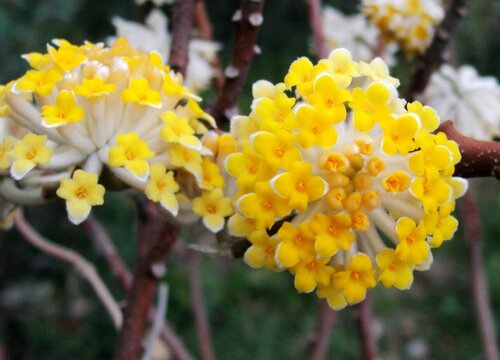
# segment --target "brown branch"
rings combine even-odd
[[[256,45],[257,31],[263,22],[263,17],[262,13],[264,5],[264,0],[241,0],[241,7],[233,16],[233,20],[236,24],[236,34],[234,43],[234,47],[229,66],[225,69],[225,78],[223,86],[219,93],[211,113],[216,120],[219,128],[224,128],[228,123],[232,115],[238,97],[241,91],[257,48]]]
[[[127,266],[117,251],[103,226],[93,217],[91,215],[83,224],[84,228],[87,232],[96,249],[104,258],[123,291],[129,292],[132,282],[132,276]],[[185,345],[168,323],[165,323],[160,334],[162,339],[169,347],[175,357],[179,360],[190,360],[194,358],[188,351]],[[149,320],[151,321],[156,318],[156,310],[152,308],[149,315]]]
[[[500,180],[500,142],[492,141],[483,141],[474,139],[460,134],[454,127],[451,121],[446,121],[440,125],[437,131],[442,131],[447,134],[448,139],[453,140],[458,144],[463,159],[456,165],[454,175],[466,178],[479,177],[488,177],[493,176]]]
[[[176,1],[172,10],[172,17],[173,21],[172,26],[172,35],[171,50],[169,58],[169,64],[174,71],[179,72],[185,76],[185,73],[188,61],[190,37],[193,24],[193,14],[196,0],[183,0],[181,1]]]
[[[469,259],[471,288],[472,292],[478,325],[480,330],[482,346],[485,359],[490,360],[499,360],[498,346],[495,335],[494,318],[488,294],[487,280],[484,271],[483,261],[481,253],[481,223],[476,201],[470,188],[462,200],[461,213],[463,219],[464,232],[464,236],[466,241]]]
[[[200,356],[202,360],[213,360],[215,359],[214,355],[205,305],[204,297],[200,275],[199,268],[200,264],[199,253],[188,249],[186,252],[186,257],[191,299],[191,303],[194,313],[198,339],[200,350]]]
[[[201,38],[208,41],[213,41],[213,34],[212,25],[209,18],[204,0],[197,0],[196,3],[194,13],[194,19]],[[218,56],[217,55],[211,63],[214,72],[213,83],[217,92],[219,92],[222,88],[224,81],[223,75],[221,69],[221,65]]]
[[[312,360],[321,360],[326,358],[327,353],[333,328],[336,321],[336,312],[330,308],[326,301],[321,301],[314,331],[309,347],[308,355],[307,359]]]
[[[406,97],[407,101],[413,101],[417,95],[424,91],[428,83],[433,72],[441,66],[445,60],[445,52],[451,40],[458,29],[461,20],[466,12],[467,0],[451,0],[446,12],[444,19],[436,29],[432,43],[425,53],[416,60],[416,67],[412,77],[412,81],[408,89]]]
[[[371,293],[367,291],[366,298],[355,308],[355,317],[357,324],[359,332],[361,343],[362,349],[363,359],[370,360],[375,360],[379,358],[377,346],[375,337],[373,329],[373,323],[372,304]]]
[[[90,284],[96,293],[99,299],[105,307],[113,322],[116,328],[119,329],[123,321],[122,313],[119,306],[112,296],[110,292],[96,271],[94,266],[88,261],[75,251],[54,243],[48,240],[43,237],[31,227],[24,217],[21,209],[18,209],[15,217],[15,223],[18,230],[30,244],[46,254],[63,261],[73,266],[77,273]]]
[[[153,205],[147,202],[144,206],[143,213],[139,213],[138,251],[139,255],[137,267],[135,271],[131,288],[128,295],[124,312],[124,322],[118,337],[116,352],[114,356],[114,360],[137,360],[143,351],[142,342],[152,300],[158,281],[163,275],[165,271],[164,262],[178,235],[179,229],[171,223],[166,222]]]
[[[323,29],[322,17],[321,10],[321,0],[306,0],[306,4],[308,9],[308,16],[311,30],[313,37],[314,46],[314,50],[315,56],[319,59],[325,58],[328,56],[328,52],[324,38]]]

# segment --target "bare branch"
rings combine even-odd
[[[179,229],[171,223],[166,222],[151,203],[146,203],[139,215],[139,243],[138,251],[139,255],[138,264],[134,274],[132,286],[129,292],[124,312],[124,322],[118,337],[117,348],[114,356],[114,360],[137,360],[143,352],[142,340],[156,286],[165,271],[164,261],[177,238]]]
[[[336,321],[336,312],[330,308],[326,301],[321,301],[314,331],[309,347],[309,353],[307,358],[310,360],[321,360],[326,358],[327,353],[332,331]]]
[[[480,330],[483,352],[486,360],[499,360],[498,346],[496,339],[494,323],[494,317],[489,299],[487,282],[484,270],[483,261],[481,253],[481,223],[476,201],[471,188],[465,195],[461,203],[461,214],[463,219],[467,219],[463,223],[465,240],[466,240],[469,259],[470,271],[471,291],[472,291],[478,326]]]
[[[228,123],[231,117],[239,95],[241,91],[257,48],[256,46],[257,32],[263,21],[263,17],[262,13],[264,4],[264,0],[241,0],[241,8],[233,16],[233,20],[236,24],[236,33],[233,51],[229,65],[225,71],[225,78],[223,86],[219,93],[211,113],[216,120],[219,128],[224,128]]]
[[[459,146],[462,157],[461,161],[456,165],[454,175],[467,178],[478,177],[488,177],[493,176],[500,180],[500,142],[492,141],[483,141],[474,139],[460,134],[454,127],[451,121],[448,120],[441,124],[437,131],[443,131],[449,139],[454,140]]]
[[[72,265],[77,272],[83,278],[91,285],[113,321],[115,328],[120,329],[123,319],[121,309],[100,277],[92,264],[75,251],[54,243],[48,240],[43,237],[31,227],[24,217],[21,209],[18,209],[15,218],[15,223],[18,230],[30,244],[46,254]]]
[[[361,342],[362,350],[362,358],[368,360],[374,360],[379,359],[377,345],[376,340],[373,329],[373,321],[372,304],[371,293],[367,292],[365,300],[360,303],[356,308],[355,316],[358,327]]]
[[[212,344],[207,316],[203,291],[199,270],[199,253],[188,249],[186,252],[186,257],[191,299],[191,303],[194,313],[200,350],[200,355],[202,360],[215,360]]]
[[[451,40],[458,29],[461,20],[466,12],[467,0],[451,0],[443,20],[436,30],[432,43],[425,53],[417,59],[415,70],[412,77],[412,81],[410,85],[405,98],[409,101],[413,101],[417,95],[424,91],[428,83],[433,72],[441,66],[445,60],[445,52]]]
[[[167,284],[162,284],[159,286],[158,297],[158,302],[157,311],[154,318],[152,330],[150,339],[148,340],[149,344],[146,346],[146,350],[142,360],[151,360],[153,357],[155,346],[158,341],[160,337],[160,333],[164,326],[168,303],[168,290],[169,288]]]
[[[323,29],[321,10],[321,0],[306,0],[306,4],[308,9],[308,16],[314,43],[314,50],[315,56],[319,59],[326,58],[328,55],[328,53],[324,38]]]
[[[189,46],[191,33],[193,22],[193,14],[196,0],[179,0],[173,5],[172,16],[173,21],[172,28],[172,34],[171,51],[169,59],[169,63],[173,70],[182,73],[184,76],[188,62]]]
[[[112,272],[117,279],[122,289],[126,292],[130,290],[132,279],[130,271],[116,250],[112,242],[107,233],[100,223],[91,216],[83,224],[96,248],[104,257]],[[167,322],[161,331],[161,337],[169,347],[175,357],[179,360],[190,360],[194,358],[188,351],[186,347],[182,341]],[[157,317],[155,309],[151,308],[148,320],[153,321]]]

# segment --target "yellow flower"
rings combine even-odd
[[[351,224],[351,220],[350,216],[344,213],[340,213],[332,215],[316,214],[310,225],[312,231],[316,234],[315,241],[315,249],[319,256],[324,257],[330,257],[336,254],[340,249],[347,250],[351,245],[355,238],[353,233],[349,229]]]
[[[405,114],[396,119],[392,118],[388,118],[386,124],[382,125],[384,131],[384,135],[382,143],[382,150],[388,155],[394,155],[398,152],[404,155],[415,149],[415,144],[413,140],[419,128],[419,123],[416,117],[410,114]]]
[[[216,188],[224,188],[225,183],[223,178],[220,174],[219,168],[217,165],[207,158],[204,158],[202,163],[203,179],[201,184],[201,188],[209,190]]]
[[[82,54],[79,47],[72,45],[67,42],[63,42],[65,43],[57,49],[51,46],[48,46],[48,53],[54,62],[58,66],[65,72],[68,72],[72,70],[82,63],[87,60],[86,56]]]
[[[327,183],[319,176],[312,176],[312,167],[309,163],[301,162],[296,162],[292,164],[289,172],[282,173],[271,180],[271,186],[276,193],[283,198],[289,199],[289,206],[300,211],[305,211],[309,202],[315,201],[324,196],[328,189]]]
[[[248,237],[248,239],[252,245],[247,249],[244,255],[244,260],[246,264],[255,269],[265,267],[271,270],[277,271],[278,267],[275,261],[275,251],[278,244],[278,239],[275,237],[271,237],[263,230],[259,230],[251,233]]]
[[[410,177],[406,171],[402,170],[395,170],[382,179],[382,183],[383,189],[387,192],[394,194],[407,190],[410,184]]]
[[[175,144],[169,148],[169,161],[172,166],[178,167],[182,167],[195,176],[200,183],[202,180],[203,169],[202,168],[202,158],[200,152],[190,149],[184,147],[179,144]]]
[[[297,148],[293,144],[293,135],[284,131],[280,131],[276,134],[265,132],[259,132],[254,135],[252,141],[252,146],[256,153],[261,156],[264,161],[270,165],[274,169],[278,168],[289,169],[292,164],[296,161],[300,161],[301,157],[300,153]]]
[[[173,171],[167,171],[164,165],[160,163],[153,163],[150,168],[150,175],[145,190],[146,195],[151,201],[160,202],[161,206],[170,212],[173,216],[177,216],[179,205],[175,193],[179,190],[179,186],[175,180]]]
[[[353,304],[360,302],[365,299],[367,288],[372,288],[376,285],[375,276],[375,272],[372,268],[372,262],[369,256],[363,253],[358,253],[353,256],[352,260],[345,268],[345,270],[335,273],[333,277],[334,286],[338,289],[342,289],[348,303]]]
[[[376,261],[379,268],[380,269],[379,280],[385,287],[389,287],[393,286],[400,290],[405,290],[411,287],[413,280],[413,271],[412,264],[399,258],[397,251],[385,248],[377,256]]]
[[[244,195],[238,200],[237,205],[241,213],[247,217],[255,219],[257,229],[263,229],[271,227],[275,220],[288,214],[291,210],[286,199],[281,198],[275,194],[270,186],[267,182],[257,182],[254,193]]]
[[[273,132],[282,129],[291,130],[295,129],[297,125],[297,121],[293,112],[292,109],[295,103],[295,98],[290,98],[284,93],[282,93],[277,95],[274,99],[266,98],[259,98],[255,104],[255,112],[260,122],[260,129],[263,130]]]
[[[413,196],[422,201],[425,212],[428,213],[436,211],[437,206],[450,200],[452,195],[452,187],[442,179],[437,169],[432,167],[424,169],[424,177],[419,177],[415,178],[411,185],[410,190]]]
[[[187,148],[200,151],[202,147],[200,140],[194,135],[195,131],[189,124],[188,118],[184,117],[180,117],[173,111],[167,111],[160,116],[164,124],[161,130],[161,138],[165,141],[171,143],[178,143]]]
[[[225,161],[225,167],[227,172],[236,178],[237,183],[240,188],[245,188],[253,185],[258,181],[263,181],[271,179],[273,174],[272,168],[265,161],[260,158],[250,146],[245,146],[241,152],[230,154]]]
[[[311,292],[319,285],[327,286],[331,280],[331,276],[334,271],[332,267],[327,265],[329,259],[314,259],[309,262],[301,262],[290,270],[294,275],[294,284],[297,291],[305,293]]]
[[[229,235],[237,237],[249,237],[252,232],[256,230],[255,221],[256,220],[245,217],[237,212],[231,216],[228,220],[228,224],[227,224]]]
[[[320,64],[314,66],[309,59],[305,57],[301,57],[292,63],[288,72],[284,79],[285,84],[289,88],[296,86],[301,93],[305,95],[309,94],[312,90],[313,82],[314,77],[320,72],[325,69],[325,66]]]
[[[56,127],[80,121],[83,119],[85,113],[83,108],[77,105],[73,93],[67,90],[62,90],[57,95],[55,105],[44,105],[41,109],[41,115],[43,118],[43,124],[48,127]]]
[[[303,223],[296,227],[287,222],[285,222],[277,233],[280,242],[276,250],[276,260],[278,264],[287,268],[293,267],[301,261],[309,263],[314,259],[314,234],[310,229],[308,223]]]
[[[82,170],[76,170],[71,179],[62,179],[60,185],[56,192],[58,196],[66,200],[66,207],[70,221],[77,225],[84,221],[89,215],[92,206],[102,205],[104,201],[103,198],[105,191],[104,186],[98,184],[98,178],[96,174],[92,173],[88,173]]]
[[[12,176],[17,180],[21,179],[38,164],[48,164],[54,151],[46,145],[47,140],[47,136],[43,135],[27,134],[22,140],[18,141],[8,153],[8,154],[13,160],[10,171]]]
[[[111,166],[118,167],[122,166],[124,167],[140,180],[145,180],[149,173],[149,166],[147,160],[153,156],[154,156],[154,152],[149,149],[148,145],[145,141],[140,139],[136,133],[131,132],[126,134],[118,134],[116,137],[116,145],[109,149],[109,163]]]
[[[421,132],[418,136],[416,140],[420,147],[420,149],[409,156],[409,169],[417,175],[423,176],[424,174],[425,168],[432,167],[436,168],[438,170],[443,170],[453,165],[452,161],[453,157],[452,152],[444,145],[437,145],[434,139],[434,135],[425,132]]]
[[[109,84],[105,83],[101,77],[97,76],[91,79],[83,79],[82,83],[75,88],[75,92],[76,94],[87,98],[91,98],[100,97],[111,93],[117,90],[115,84]]]
[[[426,241],[426,235],[425,226],[423,222],[417,226],[414,220],[406,217],[402,217],[397,221],[395,229],[400,241],[396,248],[396,253],[400,259],[416,265],[423,263],[429,256],[430,251],[428,243]]]
[[[48,96],[52,91],[56,83],[63,77],[63,73],[57,68],[52,68],[46,71],[44,70],[30,70],[22,77],[15,82],[14,88],[16,92],[25,93],[29,93],[34,92],[40,95],[44,96]]]
[[[429,132],[436,130],[439,125],[440,121],[439,117],[435,110],[428,106],[423,106],[419,101],[415,101],[407,104],[407,108],[409,112],[417,114],[420,118],[422,129]]]
[[[203,218],[204,225],[211,231],[215,233],[221,231],[224,225],[224,218],[234,213],[233,212],[232,202],[230,198],[226,198],[220,188],[209,191],[203,191],[202,196],[194,199],[192,204],[194,213]]]
[[[327,147],[331,146],[337,142],[337,133],[333,126],[333,119],[327,114],[322,113],[312,106],[302,105],[297,109],[297,118],[299,123],[300,131],[296,138],[297,142],[305,149],[312,147],[314,145],[318,145],[323,147]]]
[[[371,130],[376,122],[381,123],[385,123],[390,116],[391,108],[387,105],[390,97],[390,89],[383,83],[372,83],[365,92],[362,88],[354,88],[352,96],[352,100],[349,105],[353,111],[354,126],[358,131],[367,132]]]
[[[351,95],[349,91],[345,89],[339,89],[336,79],[331,75],[327,73],[323,73],[316,77],[313,86],[313,93],[307,96],[307,99],[312,106],[319,110],[322,117],[331,119],[331,123],[337,123],[343,120],[346,115],[346,111],[344,103],[351,99]]]
[[[121,96],[124,103],[134,103],[145,106],[149,106],[157,108],[161,108],[162,104],[161,99],[161,95],[159,91],[153,90],[151,89],[148,81],[144,78],[140,77],[141,78],[131,78],[129,87],[122,92]]]
[[[438,211],[431,213],[425,214],[424,217],[425,226],[427,233],[432,234],[432,237],[429,241],[429,245],[433,248],[437,248],[441,246],[443,242],[451,239],[458,227],[458,220],[450,214],[454,211],[454,203],[451,202],[446,204],[440,205]]]
[[[351,53],[346,49],[342,48],[339,48],[332,51],[327,59],[322,60],[321,59],[319,63],[323,65],[328,69],[335,79],[340,88],[344,88],[350,85],[352,78],[359,76],[358,68],[359,66],[356,62],[352,61]]]

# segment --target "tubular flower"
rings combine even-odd
[[[215,124],[214,119],[197,104],[201,99],[184,86],[180,75],[170,70],[157,52],[143,53],[133,49],[125,39],[119,38],[109,48],[101,43],[76,46],[65,40],[54,40],[55,46],[49,46],[47,54],[33,53],[23,56],[32,68],[18,79],[0,87],[0,196],[16,204],[43,202],[42,190],[60,188],[58,195],[66,199],[69,218],[74,223],[83,221],[93,205],[103,201],[76,195],[69,185],[83,180],[80,172],[73,173],[76,167],[82,169],[97,184],[104,170],[112,175],[103,177],[103,186],[117,188],[131,187],[145,192],[147,197],[158,204],[167,216],[176,217],[180,222],[194,221],[196,217],[191,207],[191,200],[202,197],[203,190],[223,189],[225,183],[219,171],[222,161],[216,165],[216,156],[228,156],[230,139],[225,138],[226,148],[220,151],[219,147],[212,148],[202,142],[202,138]],[[232,213],[231,206],[223,206],[223,210],[216,213],[222,218]],[[224,220],[216,223],[205,221],[212,230],[218,229]]]
[[[410,288],[413,278],[413,270],[426,270],[432,261],[431,251],[453,236],[458,223],[451,214],[456,199],[465,193],[467,183],[462,178],[452,177],[455,165],[460,161],[459,147],[442,133],[433,134],[440,121],[434,110],[417,102],[408,104],[398,97],[396,86],[399,82],[387,73],[376,76],[360,63],[354,61],[344,48],[315,64],[304,58],[297,59],[285,77],[285,86],[295,95],[289,105],[297,120],[294,127],[269,127],[264,118],[255,114],[264,97],[280,111],[284,111],[281,105],[272,100],[282,92],[282,84],[273,85],[262,80],[254,85],[254,101],[250,115],[235,117],[231,129],[239,149],[226,157],[225,166],[234,186],[235,213],[229,220],[229,232],[234,236],[246,237],[252,244],[244,257],[252,267],[266,266],[273,270],[288,270],[294,277],[295,286],[299,292],[316,292],[320,298],[325,298],[333,309],[338,309],[362,301],[368,289],[380,282],[385,287]],[[318,89],[326,85],[332,90],[318,96]],[[325,103],[335,107],[334,113],[325,110]],[[380,66],[381,58],[371,62]]]
[[[438,24],[444,16],[444,11],[440,0],[362,0],[362,10],[381,31],[388,41],[397,41],[400,47],[408,54],[421,53],[429,46],[434,34],[434,26]]]

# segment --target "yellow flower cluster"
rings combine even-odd
[[[444,12],[440,0],[363,0],[362,5],[362,10],[381,31],[389,41],[396,40],[400,46],[407,54],[422,53],[429,45],[434,34],[434,27],[444,18]]]
[[[296,289],[308,293],[314,291],[335,309],[362,301],[368,288],[373,288],[379,282],[386,287],[409,289],[413,280],[413,270],[426,270],[432,262],[431,251],[453,236],[458,224],[452,214],[456,198],[465,192],[467,185],[464,179],[453,177],[454,165],[460,161],[460,153],[456,143],[447,139],[444,133],[432,134],[439,124],[439,117],[433,109],[418,102],[408,103],[397,94],[398,81],[390,76],[384,62],[377,58],[369,64],[353,61],[347,49],[336,49],[328,57],[315,64],[302,57],[292,63],[283,83],[275,84],[262,80],[254,84],[251,114],[232,118],[231,130],[240,150],[230,154],[225,159],[226,170],[236,180],[235,213],[228,221],[230,235],[248,238],[251,244],[243,258],[253,268],[266,267],[273,270],[287,270],[293,275]]]
[[[28,197],[41,192],[31,190],[47,187],[57,188],[57,195],[65,200],[69,218],[75,224],[82,222],[89,214],[91,207],[103,203],[104,187],[98,184],[102,170],[106,169],[125,184],[144,192],[149,199],[156,202],[172,216],[176,217],[179,212],[191,211],[191,200],[197,215],[203,216],[205,224],[214,232],[223,227],[224,217],[233,213],[229,198],[223,198],[221,190],[224,185],[219,169],[212,160],[213,154],[201,141],[202,135],[208,132],[207,126],[215,127],[214,119],[200,108],[198,103],[201,99],[183,86],[182,76],[171,71],[157,52],[142,53],[133,49],[125,39],[121,38],[108,48],[101,43],[76,46],[65,40],[54,40],[55,46],[47,45],[47,53],[31,53],[23,56],[32,68],[19,78],[0,88],[0,125],[1,129],[0,162],[0,191],[5,198],[21,204],[34,201]],[[13,177],[15,181],[16,197],[10,189]],[[4,182],[10,184],[10,188],[3,186]]]

